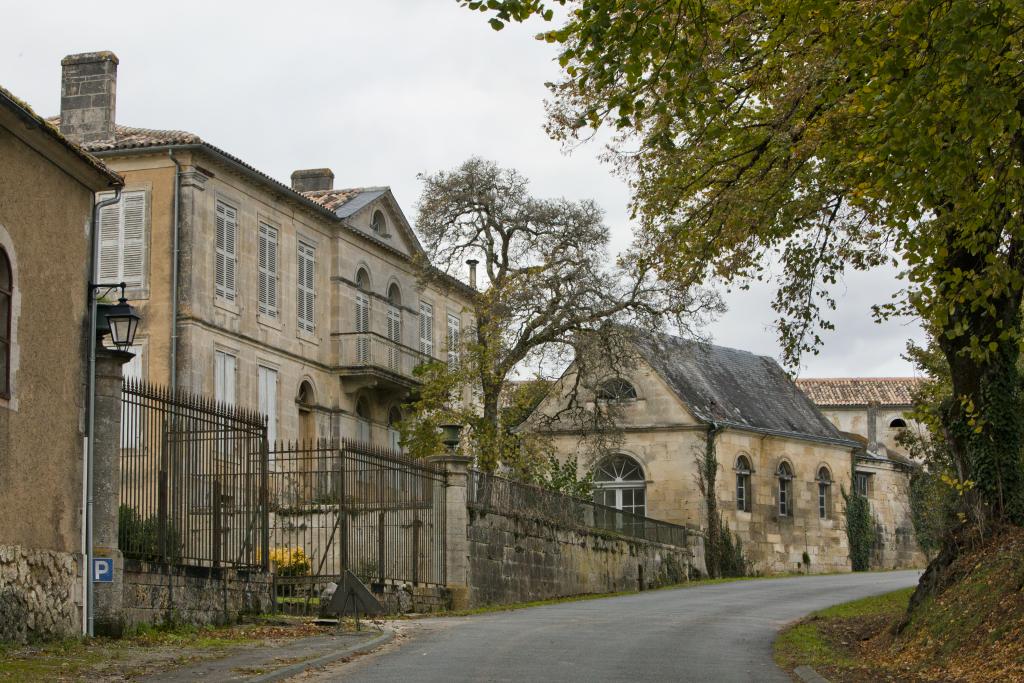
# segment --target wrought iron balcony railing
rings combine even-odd
[[[419,380],[414,375],[415,368],[434,359],[429,355],[373,332],[365,333],[343,333],[334,335],[338,346],[338,364],[343,375],[350,376],[369,374],[387,376],[405,383],[418,384]]]

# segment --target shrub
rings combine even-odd
[[[302,547],[298,546],[292,547],[285,546],[271,549],[270,554],[270,561],[274,564],[276,575],[283,577],[306,576],[311,574],[311,560]]]

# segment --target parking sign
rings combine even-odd
[[[93,558],[93,582],[113,582],[114,562],[113,558]]]

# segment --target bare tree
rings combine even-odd
[[[432,265],[447,273],[462,272],[469,259],[481,263],[482,284],[474,305],[475,328],[467,331],[461,378],[479,394],[480,414],[473,424],[478,453],[485,465],[493,466],[500,457],[506,431],[501,421],[500,398],[511,376],[528,366],[542,373],[561,372],[571,361],[596,371],[575,373],[573,396],[560,417],[582,410],[575,391],[600,368],[605,374],[627,360],[625,337],[635,330],[658,330],[668,326],[689,330],[720,303],[711,291],[683,291],[658,279],[645,256],[633,249],[613,259],[609,253],[609,233],[602,210],[592,200],[542,199],[530,195],[527,179],[516,171],[473,157],[454,170],[420,175],[425,187],[418,206],[417,227]],[[423,268],[424,278],[430,278],[431,269]]]

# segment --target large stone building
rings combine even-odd
[[[271,439],[350,438],[387,446],[397,445],[398,404],[417,383],[412,369],[427,358],[446,359],[457,354],[460,334],[470,326],[471,287],[439,272],[425,284],[414,264],[424,251],[391,191],[386,187],[335,189],[330,169],[296,170],[288,187],[192,133],[118,125],[115,114],[117,59],[111,52],[72,55],[63,60],[60,130],[126,177],[121,203],[103,212],[98,277],[129,282],[128,297],[144,317],[130,374],[267,413]]]
[[[121,178],[70,143],[26,105],[0,87],[0,363],[0,489],[4,494],[0,512],[0,640],[47,636],[69,636],[80,632],[83,472],[83,443],[86,403],[86,363],[88,344],[88,294],[90,251],[95,193],[119,187]]]
[[[703,456],[708,438],[712,438],[718,462],[716,496],[725,521],[742,541],[755,572],[778,572],[805,569],[804,552],[810,559],[810,571],[840,571],[850,569],[841,491],[853,488],[853,460],[861,445],[838,431],[772,359],[729,348],[701,344],[666,335],[637,340],[635,361],[628,372],[605,378],[585,378],[581,385],[595,388],[581,400],[609,403],[622,434],[617,453],[594,463],[581,463],[594,470],[597,502],[658,519],[706,528],[706,509],[697,482],[697,459]],[[567,388],[575,382],[575,370],[571,367],[537,410],[548,415],[565,404]],[[554,428],[555,450],[566,456],[577,453],[581,436],[570,428]],[[893,551],[885,555],[885,566],[914,564],[918,557]],[[890,490],[876,485],[868,493],[876,507],[888,506]],[[878,522],[888,525],[891,515],[881,514]]]

